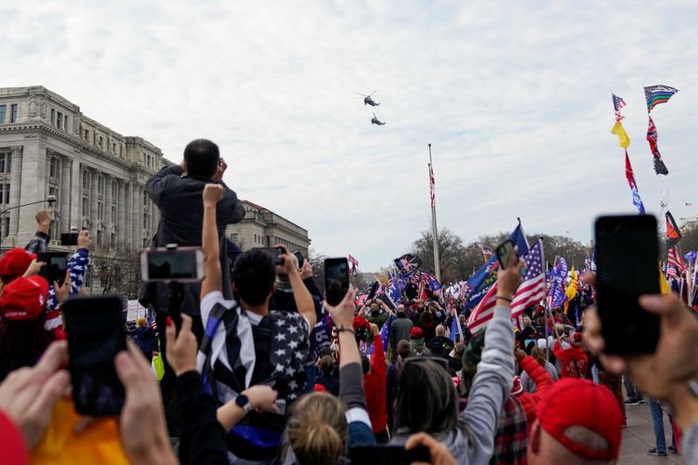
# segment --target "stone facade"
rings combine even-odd
[[[16,208],[27,203],[40,201],[50,195],[58,197],[54,207],[54,223],[51,230],[52,248],[60,248],[60,234],[70,232],[71,228],[89,227],[96,247],[125,247],[135,250],[150,242],[159,221],[158,211],[144,191],[144,184],[151,175],[170,162],[163,158],[161,150],[143,138],[124,136],[84,115],[78,106],[41,86],[30,87],[0,88],[0,210],[10,209],[0,216],[0,232],[2,236],[2,248],[23,247],[36,231],[35,212],[42,208],[41,204]]]
[[[267,209],[244,199],[245,216],[240,223],[229,225],[226,230],[227,237],[237,244],[245,251],[255,247],[272,247],[278,244],[285,245],[292,252],[299,249],[306,258],[311,241],[308,237],[308,231]]]

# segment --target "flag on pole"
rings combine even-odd
[[[522,315],[525,309],[540,302],[545,296],[545,274],[543,268],[543,242],[539,240],[528,252],[523,258],[526,266],[526,272],[520,285],[513,297],[511,305],[511,318],[515,319]],[[487,323],[493,316],[494,308],[496,304],[497,282],[491,288],[475,310],[471,314],[467,322],[467,326],[473,334],[486,327]]]
[[[429,170],[429,174],[430,196],[430,202],[431,208],[435,208],[435,179],[432,165],[430,163],[428,164]]]
[[[677,244],[681,240],[682,236],[680,230],[677,225],[671,213],[668,210],[665,215],[666,219],[666,227],[667,247],[671,248]]]
[[[664,85],[644,86],[644,90],[648,109],[648,113],[657,105],[665,103],[676,93],[678,92],[678,89]]]
[[[356,277],[357,275],[357,268],[359,265],[359,261],[350,254],[348,256],[348,261],[352,266],[351,270],[352,276]]]
[[[648,116],[648,128],[647,132],[646,139],[647,140],[654,158],[654,169],[656,174],[659,175],[659,174],[666,175],[668,174],[668,170],[661,157],[661,155],[658,149],[658,137],[656,127],[651,116]]]
[[[485,296],[490,288],[496,281],[496,275],[498,267],[498,261],[494,253],[485,264],[468,279],[467,284],[470,290],[465,306],[469,308],[475,307]],[[527,240],[523,232],[521,222],[517,226],[508,238],[518,247],[518,252],[521,257],[528,253],[529,248]]]
[[[456,314],[453,318],[452,324],[449,337],[451,341],[455,342],[456,334],[460,335],[460,340],[462,341],[464,340],[463,335],[462,328],[459,319],[458,315]]]
[[[612,100],[614,108],[615,113],[616,121],[620,121],[625,117],[621,116],[620,110],[626,105],[625,101],[620,97],[614,94],[612,94]]]
[[[677,271],[681,272],[685,271],[686,267],[680,254],[677,247],[675,246],[668,249],[668,254],[667,261],[668,265],[674,266],[677,270]]]
[[[630,162],[627,150],[625,152],[626,178],[631,189],[632,195],[632,200],[634,205],[637,209],[639,214],[645,214],[645,208],[641,198],[639,194],[638,188],[635,180],[632,166]]]
[[[524,258],[526,269],[522,284],[519,287],[513,298],[511,306],[512,312],[512,318],[517,318],[522,315],[525,309],[540,302],[544,298],[546,293],[545,284],[545,273],[543,267],[544,259],[543,244],[540,239],[529,251]]]
[[[617,120],[610,132],[615,135],[619,138],[619,145],[626,149],[630,146],[630,141],[629,137],[622,124],[619,120]]]

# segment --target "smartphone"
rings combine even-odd
[[[72,395],[76,410],[80,414],[93,416],[116,415],[120,413],[125,401],[125,393],[124,388],[116,373],[114,362],[116,354],[126,349],[126,335],[122,319],[123,300],[118,296],[98,296],[96,297],[75,297],[67,300],[62,306],[67,336],[69,357],[68,368],[72,383]]]
[[[284,253],[284,249],[280,247],[266,247],[264,248],[256,248],[259,250],[263,251],[268,254],[273,258],[276,265],[283,265],[283,259],[279,257]]]
[[[61,245],[66,246],[75,246],[77,245],[78,233],[76,232],[72,232],[70,233],[62,233],[61,236]]]
[[[508,239],[496,248],[496,254],[500,265],[500,269],[505,269],[508,264],[508,259],[511,251],[515,246],[512,240]]]
[[[40,269],[39,274],[47,280],[51,287],[55,281],[60,285],[62,285],[65,279],[68,259],[67,254],[60,252],[44,252],[37,254],[37,261],[45,262],[46,264]]]
[[[428,448],[424,446],[418,446],[411,450],[406,450],[403,446],[378,444],[380,445],[361,445],[350,448],[349,452],[351,464],[366,465],[408,465],[416,462],[431,463],[431,457]]]
[[[349,287],[349,271],[348,260],[345,258],[329,258],[324,261],[326,300],[330,305],[335,306],[340,303],[348,291]]]
[[[303,263],[305,259],[301,251],[297,250],[296,249],[293,253],[293,255],[297,258],[298,262],[298,266],[300,270],[301,267],[302,269]]]
[[[141,275],[143,281],[148,282],[199,282],[203,280],[204,274],[204,257],[202,249],[198,247],[183,247],[171,248],[167,247],[165,248],[148,248],[143,250],[140,255]]]
[[[658,244],[657,221],[653,215],[632,215],[630,216],[606,216],[598,218],[595,223],[595,237],[597,265],[597,276],[596,280],[598,313],[602,326],[602,334],[605,340],[605,352],[609,354],[645,354],[654,352],[659,338],[660,318],[639,307],[638,298],[644,294],[659,294]]]

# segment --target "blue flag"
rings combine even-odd
[[[449,338],[453,342],[455,342],[456,336],[462,333],[462,328],[460,328],[460,324],[459,319],[457,314],[453,319],[452,325]]]
[[[472,275],[467,284],[471,290],[467,301],[463,308],[475,307],[482,299],[496,281],[498,265],[497,257],[493,254],[487,262],[476,272]],[[518,247],[518,254],[522,257],[527,253],[529,248],[527,240],[523,232],[521,223],[520,222],[508,238]]]

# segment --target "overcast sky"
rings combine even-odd
[[[614,121],[611,90],[626,100],[624,125],[631,138],[630,154],[642,198],[649,212],[659,212],[659,184],[645,137],[647,122],[643,85],[663,84],[679,88],[681,92],[652,112],[659,136],[659,147],[670,173],[667,180],[675,219],[698,215],[696,192],[698,128],[698,4],[695,0],[652,2],[565,1],[473,2],[449,1],[188,1],[77,1],[4,2],[0,9],[3,20],[2,86],[42,85],[80,106],[83,113],[124,135],[142,136],[160,148],[168,159],[179,163],[184,146],[193,138],[205,137],[217,141],[230,168],[224,179],[241,197],[262,205],[309,230],[314,250],[329,255],[354,254],[365,271],[376,270],[404,252],[431,222],[427,169],[428,143],[432,143],[439,227],[447,227],[467,241],[513,228],[520,216],[526,231],[567,235],[586,243],[591,239],[593,218],[601,213],[634,211],[624,173],[623,151],[609,132]],[[386,126],[370,125],[371,110],[357,94],[375,91],[376,113]]]

